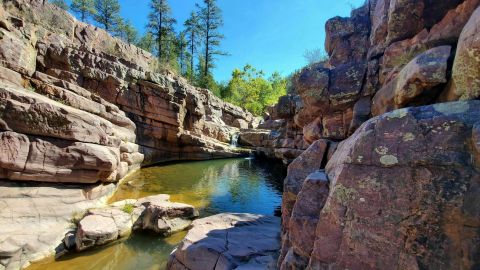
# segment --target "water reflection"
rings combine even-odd
[[[285,168],[280,164],[253,159],[230,159],[222,160],[182,163],[146,168],[132,174],[126,179],[112,198],[111,202],[127,199],[135,199],[162,193],[171,195],[171,200],[191,204],[199,209],[201,216],[206,216],[222,212],[244,212],[273,215],[278,214],[281,202],[282,182],[285,175]],[[149,234],[135,234],[122,242],[91,251],[66,257],[62,260],[56,262],[49,258],[27,269],[32,270],[42,269],[102,270],[117,269],[121,270],[156,269],[164,269],[170,253],[185,235],[185,231],[165,239]]]

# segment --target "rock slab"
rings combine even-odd
[[[168,263],[167,269],[172,270],[180,269],[186,270],[243,269],[276,269],[276,259],[278,251],[280,247],[280,218],[250,214],[223,213],[220,214],[196,220],[192,224],[192,228],[176,250],[172,253]]]

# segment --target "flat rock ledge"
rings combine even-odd
[[[127,236],[134,230],[147,230],[155,232],[162,236],[167,236],[173,233],[181,231],[187,228],[191,225],[193,219],[198,217],[198,212],[193,206],[186,204],[170,202],[170,195],[161,194],[144,198],[139,200],[127,200],[114,203],[106,207],[90,209],[86,214],[79,222],[76,230],[66,234],[63,242],[59,247],[57,251],[57,258],[70,251],[75,251],[79,252],[99,246],[111,243]]]
[[[234,269],[238,270],[255,269],[276,269],[276,262],[280,245],[280,219],[275,217],[251,214],[233,213],[223,213],[220,214],[196,220],[192,223],[192,227],[189,231],[187,235],[177,248],[171,254],[167,267],[168,270],[220,270]]]

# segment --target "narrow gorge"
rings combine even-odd
[[[363,6],[353,10],[349,18],[337,17],[327,20],[325,46],[329,59],[305,67],[294,75],[289,93],[268,109],[262,118],[217,97],[209,90],[192,86],[184,77],[161,71],[154,55],[123,41],[92,25],[81,22],[67,12],[42,0],[2,0],[0,6],[0,270],[33,269],[166,269],[178,270],[241,269],[480,269],[480,0],[367,0]]]

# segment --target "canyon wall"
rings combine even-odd
[[[0,4],[0,180],[0,248],[0,269],[17,269],[53,253],[56,244],[60,243],[74,216],[102,203],[114,190],[114,184],[141,166],[167,161],[208,159],[238,156],[245,153],[230,146],[231,138],[242,128],[254,128],[254,117],[247,111],[222,101],[207,90],[193,87],[184,79],[167,72],[161,74],[154,56],[134,46],[124,43],[98,28],[78,21],[68,13],[42,0],[3,0]]]
[[[480,176],[478,158],[478,136],[480,84],[480,0],[450,0],[440,1],[418,0],[369,0],[347,18],[336,17],[327,22],[325,47],[329,57],[327,61],[306,67],[294,77],[294,93],[281,99],[279,105],[288,100],[295,106],[278,105],[274,113],[279,114],[263,132],[253,130],[242,132],[240,138],[261,153],[267,150],[290,164],[285,182],[282,209],[282,250],[279,262],[280,269],[475,269],[479,267],[480,225]],[[292,159],[274,152],[284,148],[281,144],[265,144],[265,140],[273,137],[277,142],[302,138],[305,144],[293,144],[298,158]],[[263,139],[255,139],[260,132]],[[290,107],[287,113],[279,113]]]
[[[204,159],[233,156],[237,154],[229,145],[232,136],[242,124],[252,127],[253,116],[240,108],[224,102],[207,90],[193,87],[183,79],[172,74],[157,74],[155,57],[146,52],[112,37],[102,30],[80,22],[64,11],[38,0],[7,0],[2,2],[0,13],[0,93],[0,124],[2,152],[0,166],[2,170],[1,176],[11,180],[94,183],[100,180],[104,182],[114,182],[120,179],[132,168],[164,161]]]

